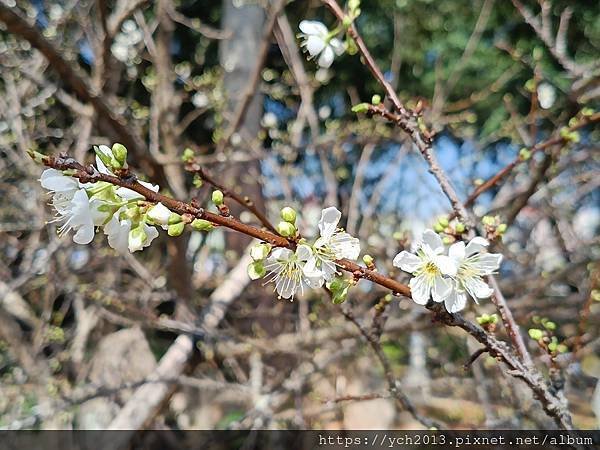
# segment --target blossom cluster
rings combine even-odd
[[[461,311],[466,307],[467,295],[473,298],[476,303],[481,299],[490,297],[493,291],[483,278],[496,272],[499,268],[502,258],[501,254],[486,253],[486,248],[490,243],[482,237],[474,237],[467,245],[463,240],[450,245],[446,256],[443,242],[439,235],[432,230],[426,230],[414,253],[403,251],[394,258],[393,265],[413,275],[409,283],[413,300],[418,304],[423,305],[427,304],[430,297],[436,302],[444,302],[447,311],[453,313]]]
[[[306,240],[301,239],[294,250],[279,247],[272,250],[269,244],[260,244],[251,249],[251,255],[254,261],[249,267],[250,278],[257,279],[267,275],[267,281],[275,283],[275,289],[280,298],[293,299],[297,292],[303,293],[306,288],[319,288],[327,284],[334,294],[344,289],[344,284],[339,282],[333,283],[337,273],[337,260],[343,259],[356,260],[360,253],[360,244],[359,240],[338,227],[342,213],[333,206],[322,210],[321,216],[318,226],[320,235],[312,245],[308,244]],[[281,215],[283,220],[278,224],[277,229],[279,233],[287,237],[293,237],[296,233],[295,226],[296,214],[294,210],[288,207],[282,210]]]
[[[149,205],[144,202],[144,197],[131,189],[116,186],[107,182],[82,183],[76,178],[68,175],[68,171],[60,171],[49,167],[42,174],[40,180],[42,186],[52,193],[52,204],[56,212],[55,222],[60,223],[59,234],[63,235],[72,230],[74,231],[73,241],[79,244],[88,244],[93,240],[97,227],[102,227],[110,246],[120,252],[135,252],[147,247],[159,234],[154,225],[159,225],[165,229],[173,225],[173,215],[163,204]],[[112,175],[114,170],[127,168],[126,158],[127,154],[125,147],[120,144],[115,144],[110,148],[103,145],[95,148],[96,156],[96,167],[100,173]],[[156,185],[140,181],[142,185],[155,192],[160,188]]]

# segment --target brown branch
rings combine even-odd
[[[195,163],[191,163],[185,168],[189,171],[198,175],[203,180],[218,190],[222,191],[223,195],[232,199],[240,205],[248,210],[269,230],[276,234],[276,230],[264,213],[256,207],[254,201],[247,196],[242,196],[231,190],[226,188],[225,186],[218,182],[211,176],[208,173],[204,168]]]

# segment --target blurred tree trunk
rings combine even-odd
[[[259,61],[259,50],[263,35],[263,28],[265,21],[265,12],[263,8],[253,2],[234,0],[223,0],[222,29],[232,32],[230,39],[220,41],[220,63],[225,72],[224,81],[224,87],[227,98],[227,110],[226,119],[231,117]],[[258,181],[260,170],[259,161],[256,162],[230,166],[225,177],[229,187],[252,198],[260,209],[265,208],[262,199],[261,187]],[[257,89],[238,130],[243,130],[243,141],[247,141],[246,137],[255,139],[259,130],[262,113],[262,96]],[[238,233],[228,233],[227,238],[227,247],[240,252],[249,244],[249,238]],[[242,209],[237,205],[229,204],[232,208],[232,214],[238,216]]]

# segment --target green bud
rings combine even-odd
[[[271,250],[271,244],[262,243],[253,246],[250,251],[250,255],[253,260],[256,261],[261,261],[265,259],[269,254]]]
[[[574,127],[578,124],[579,120],[577,117],[572,117],[569,121],[568,123],[569,127]]]
[[[347,286],[347,283],[343,278],[337,277],[330,282],[328,286],[330,290],[330,291],[334,292],[334,293],[343,289]]]
[[[580,141],[580,134],[578,131],[574,131],[570,133],[569,134],[569,138],[571,142],[575,143],[579,143]]]
[[[127,166],[127,150],[125,146],[119,143],[115,143],[114,145],[113,143],[112,149],[113,155],[115,159],[119,164],[121,168],[126,168]]]
[[[362,257],[363,261],[367,266],[371,266],[374,262],[374,260],[372,256],[367,254]]]
[[[582,116],[587,117],[589,117],[593,115],[594,113],[594,109],[592,108],[586,107],[581,110],[581,112]]]
[[[262,261],[256,261],[248,265],[247,270],[248,275],[251,280],[256,280],[261,278],[266,274],[266,270]]]
[[[346,28],[350,27],[353,21],[351,17],[347,16],[344,16],[343,21],[343,26]]]
[[[203,181],[201,177],[197,174],[195,174],[193,179],[193,183],[194,187],[199,188],[203,186]]]
[[[554,331],[556,329],[556,325],[554,322],[548,321],[543,324],[546,329],[550,331]]]
[[[555,352],[557,350],[558,344],[557,342],[550,342],[548,345],[548,350],[552,351],[550,352]]]
[[[349,0],[348,3],[348,7],[350,11],[353,11],[360,7],[360,0]]]
[[[374,105],[379,105],[381,102],[381,96],[377,94],[376,94],[372,96],[371,104],[372,103]]]
[[[223,192],[219,190],[216,190],[212,192],[212,196],[211,198],[213,203],[217,206],[218,206],[222,205],[224,200],[224,196]]]
[[[479,325],[484,325],[490,322],[490,316],[487,314],[485,313],[480,316],[476,318],[476,322],[477,321]]]
[[[350,286],[346,286],[346,288],[339,291],[333,296],[332,301],[333,304],[340,304],[344,303],[347,299],[348,291]]]
[[[530,159],[532,154],[530,150],[526,148],[522,148],[519,153],[519,158],[524,161],[526,161]]]
[[[194,157],[194,152],[192,149],[188,148],[186,148],[183,153],[181,158],[183,162],[189,163],[189,162],[193,161]]]
[[[543,334],[542,330],[534,328],[528,330],[528,333],[531,339],[538,341],[543,338]]]
[[[443,232],[445,228],[440,223],[436,223],[434,226],[434,230],[438,233],[439,233]]]
[[[168,226],[168,228],[167,232],[169,236],[175,237],[180,235],[184,232],[185,225],[183,222],[179,222]]]
[[[449,224],[449,222],[447,216],[442,216],[438,219],[438,223],[444,227],[444,228],[448,226]]]
[[[564,344],[559,344],[557,347],[557,351],[560,353],[566,353],[568,351],[568,347]]]
[[[535,89],[535,82],[533,79],[529,79],[525,84],[525,89],[530,92],[533,92]]]
[[[449,236],[446,236],[442,238],[442,242],[446,245],[449,245],[453,243],[454,242],[454,238]]]
[[[399,240],[403,239],[404,236],[402,232],[400,231],[395,231],[392,236],[394,240]]]
[[[495,225],[496,221],[494,217],[490,216],[485,216],[482,218],[482,222],[484,225],[491,226]]]
[[[94,145],[94,150],[97,156],[107,168],[113,167],[115,162],[111,156],[106,154],[99,149],[99,147],[95,146]]]
[[[197,231],[210,231],[214,228],[214,224],[206,220],[202,219],[194,219],[191,223],[192,228]]]
[[[455,231],[459,233],[463,233],[464,232],[466,228],[464,224],[460,222],[457,222],[455,226]]]
[[[295,224],[297,216],[296,212],[293,208],[289,207],[285,207],[281,210],[280,214],[281,218],[285,221],[292,224]]]
[[[291,237],[295,235],[296,233],[296,229],[293,224],[290,223],[285,221],[280,221],[282,222],[279,222],[276,228],[278,233],[282,236],[287,237]]]
[[[500,223],[497,228],[497,232],[500,234],[504,234],[506,232],[507,228],[507,224],[503,223]]]
[[[172,212],[169,216],[168,221],[168,225],[173,225],[182,222],[182,218],[179,214],[175,213]]]
[[[367,103],[361,103],[352,107],[352,112],[357,113],[363,113],[367,112],[369,108],[369,104]]]
[[[498,323],[499,317],[498,319],[498,315],[494,313],[494,314],[491,315],[489,319],[489,323],[495,324]]]

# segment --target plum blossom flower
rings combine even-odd
[[[304,273],[312,282],[320,287],[326,282],[332,280],[337,270],[335,260],[340,259],[345,259],[356,260],[360,253],[360,243],[358,239],[343,231],[337,227],[341,218],[341,212],[334,207],[330,207],[322,210],[321,218],[318,224],[320,235],[313,246],[313,250],[304,267]]]
[[[87,244],[92,241],[95,233],[95,226],[101,224],[107,215],[99,210],[102,203],[98,198],[91,201],[84,186],[90,187],[94,185],[81,185],[77,179],[64,175],[61,171],[51,168],[45,170],[40,177],[41,186],[53,193],[52,203],[57,215],[55,221],[61,224],[59,228],[59,235],[63,235],[72,230],[76,231],[73,237],[73,241],[79,244]]]
[[[151,244],[151,243],[159,234],[155,227],[150,226],[143,221],[135,223],[127,212],[127,209],[123,207],[116,212],[104,227],[104,232],[108,237],[109,246],[121,253],[140,251]]]
[[[161,225],[163,229],[167,229],[168,225],[169,219],[172,213],[169,209],[159,202],[148,210],[147,215],[154,223]]]
[[[454,262],[457,269],[456,273],[453,277],[452,289],[449,295],[445,299],[445,306],[448,312],[454,313],[462,310],[466,305],[468,293],[473,298],[476,303],[481,299],[487,298],[492,295],[493,291],[483,279],[483,277],[495,273],[498,269],[501,263],[503,255],[490,253],[484,253],[489,243],[487,240],[481,237],[475,237],[467,244],[464,242],[457,242],[449,248],[449,256]]]
[[[329,68],[333,62],[336,55],[339,56],[345,51],[344,44],[338,39],[333,37],[325,25],[318,21],[304,20],[300,22],[299,27],[302,32],[300,36],[303,40],[301,46],[305,47],[312,59],[318,56],[317,64],[323,68]]]
[[[414,275],[409,283],[413,300],[416,304],[425,305],[431,296],[435,302],[442,302],[450,293],[452,289],[451,281],[444,277],[455,275],[457,270],[455,262],[447,256],[443,255],[444,245],[438,234],[431,230],[426,230],[422,236],[422,240],[417,247],[416,254],[404,251],[398,254],[393,261],[394,266]]]
[[[306,262],[310,257],[312,253],[311,249],[308,245],[300,244],[295,251],[285,248],[275,248],[270,255],[265,261],[264,268],[269,272],[270,278],[267,282],[274,282],[276,291],[279,297],[292,300],[298,291],[302,294],[307,287],[316,287],[304,273],[303,269]]]

